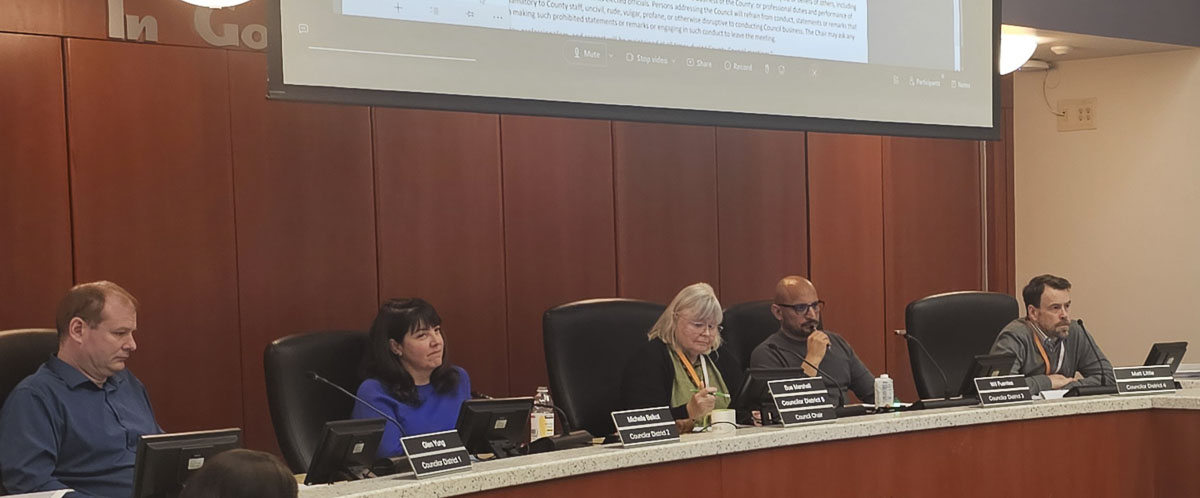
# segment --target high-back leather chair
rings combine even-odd
[[[328,331],[294,335],[278,339],[267,346],[264,353],[264,363],[268,401],[273,425],[284,457],[292,471],[296,473],[306,472],[317,445],[325,422],[350,418],[354,403],[353,399],[329,386],[310,379],[306,373],[312,371],[354,393],[361,381],[358,370],[367,342],[367,333],[362,331]]]
[[[9,395],[19,382],[36,371],[49,357],[57,352],[58,344],[57,332],[53,329],[16,329],[0,331],[0,406],[2,406]]]
[[[760,343],[773,333],[779,330],[780,325],[771,312],[772,300],[762,300],[742,303],[732,306],[724,311],[722,338],[729,349],[738,359],[744,368],[750,368],[750,358],[753,351]],[[730,385],[731,390],[738,388]]]
[[[920,340],[945,371],[949,386],[945,385],[935,365],[912,343],[908,349],[912,371],[919,396],[923,399],[940,398],[947,392],[958,396],[964,378],[974,356],[987,354],[996,337],[1004,326],[1019,316],[1019,307],[1015,298],[1005,294],[974,291],[961,291],[930,296],[911,302],[906,308],[906,333]]]
[[[582,300],[547,309],[543,318],[543,339],[551,390],[556,404],[566,415],[572,429],[584,429],[596,436],[603,436],[615,432],[610,412],[620,409],[620,392],[621,376],[627,362],[647,340],[647,333],[665,309],[664,305],[644,301],[618,298]]]

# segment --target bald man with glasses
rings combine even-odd
[[[815,377],[821,376],[818,371],[801,360],[802,357],[826,373],[837,386],[830,393],[838,397],[849,388],[864,403],[874,403],[873,375],[843,338],[832,331],[822,330],[821,313],[824,303],[820,300],[815,286],[807,279],[797,276],[787,276],[777,283],[771,311],[780,324],[780,329],[762,342],[752,353],[750,360],[750,368],[802,368],[807,375]]]

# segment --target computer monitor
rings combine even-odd
[[[1010,353],[981,355],[974,356],[964,378],[959,392],[964,397],[972,396],[976,394],[975,378],[1011,375],[1016,362],[1016,356]]]
[[[527,437],[527,424],[533,404],[533,397],[516,397],[512,398],[474,399],[465,401],[460,410],[456,425],[456,429],[469,454],[491,453],[497,458],[517,455],[520,447]]]
[[[216,430],[140,436],[135,461],[134,486],[133,498],[162,497],[175,497],[181,492],[184,482],[210,458],[221,452],[242,447],[242,429],[222,429]]]
[[[340,481],[360,479],[369,476],[368,472],[374,462],[386,422],[383,418],[344,420],[326,422],[322,431],[322,436],[310,462],[305,479],[305,485],[322,484]]]
[[[804,378],[810,377],[800,368],[751,368],[746,371],[743,383],[735,394],[730,407],[736,410],[763,410],[761,414],[762,423],[766,425],[772,423],[777,413],[773,406],[773,401],[768,385],[769,381]]]
[[[1156,365],[1170,365],[1172,374],[1177,371],[1187,348],[1187,341],[1182,342],[1160,343],[1153,344],[1147,357],[1144,363],[1145,366]]]

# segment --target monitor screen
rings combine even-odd
[[[960,392],[963,397],[976,395],[975,378],[1011,375],[1016,364],[1016,356],[1009,353],[1002,354],[982,355],[974,356],[963,380]]]
[[[1177,371],[1187,348],[1187,342],[1173,342],[1169,343],[1154,343],[1144,363],[1145,366],[1156,365],[1170,365],[1172,374]]]
[[[221,429],[216,430],[154,435],[144,435],[140,437],[135,461],[134,490],[134,498],[177,496],[188,478],[203,466],[206,460],[221,452],[242,447],[241,437],[242,429]]]
[[[465,401],[460,410],[456,425],[456,429],[468,452],[472,454],[491,453],[497,457],[512,456],[516,450],[528,437],[526,430],[533,404],[533,397],[513,397],[515,398],[474,399]]]
[[[368,476],[367,472],[374,461],[384,430],[385,418],[334,421],[326,422],[322,431],[322,436],[309,465],[304,484],[321,484],[347,480],[357,480]]]
[[[748,410],[759,410],[763,404],[772,404],[773,402],[768,386],[768,381],[804,378],[810,377],[800,368],[751,368],[747,371],[742,385],[733,398],[731,407],[735,409]]]
[[[271,27],[269,97],[437,109],[764,128],[998,139],[999,98],[997,64],[1000,2],[995,0],[714,0],[669,2],[652,0],[418,0],[399,2],[368,0],[273,0],[268,2]]]

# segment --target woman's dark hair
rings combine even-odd
[[[413,378],[390,348],[389,339],[401,343],[406,335],[425,327],[436,327],[442,324],[441,318],[431,304],[420,298],[388,299],[382,304],[370,330],[368,343],[362,365],[362,375],[366,378],[374,378],[380,381],[398,401],[416,407],[421,404]],[[432,372],[430,381],[437,393],[450,393],[458,386],[459,372],[444,358],[443,363]]]
[[[295,498],[299,492],[296,479],[277,457],[268,453],[245,449],[234,449],[220,453],[207,461],[197,472],[188,479],[179,498]]]

